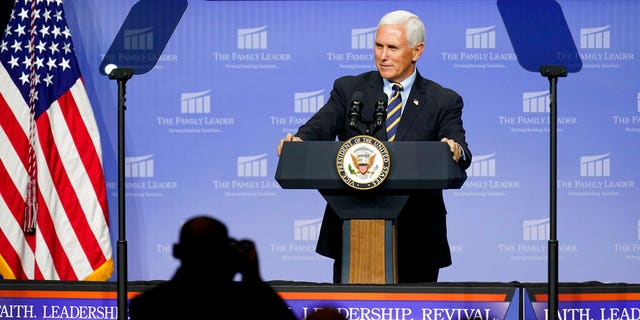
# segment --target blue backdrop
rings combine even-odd
[[[524,71],[518,63],[495,1],[191,1],[154,69],[128,80],[126,98],[126,213],[129,280],[169,279],[178,263],[170,254],[181,223],[190,216],[206,212],[227,222],[233,237],[256,240],[264,279],[331,282],[331,261],[313,252],[325,202],[316,190],[282,190],[274,179],[277,141],[309,118],[326,100],[335,77],[374,69],[372,42],[378,19],[388,11],[405,8],[421,16],[427,28],[426,50],[417,67],[423,75],[461,93],[465,102],[463,118],[474,160],[462,189],[445,191],[453,265],[442,270],[440,281],[506,281],[543,282],[547,280],[547,243],[550,225],[549,82],[538,73]],[[584,65],[581,71],[558,81],[558,228],[560,281],[640,282],[640,177],[638,144],[640,133],[640,22],[640,2],[619,0],[575,1],[559,1]],[[114,246],[118,237],[117,142],[117,85],[98,70],[101,62],[135,1],[66,0],[65,8],[85,82],[101,130]],[[137,50],[153,50],[158,32],[153,27],[128,30],[123,41],[137,44]]]

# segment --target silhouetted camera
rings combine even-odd
[[[246,257],[250,252],[250,247],[247,241],[232,239],[234,238],[229,238],[229,244],[230,248],[229,248],[231,263],[236,271],[241,271],[246,266],[242,265],[247,261]]]

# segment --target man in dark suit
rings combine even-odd
[[[471,154],[466,141],[462,118],[463,100],[456,92],[425,78],[417,71],[416,64],[424,49],[425,30],[422,21],[415,15],[402,9],[388,13],[380,19],[376,33],[374,53],[377,70],[353,76],[345,76],[336,80],[327,103],[299,129],[295,135],[289,134],[279,142],[278,155],[284,142],[309,140],[332,141],[336,139],[345,140],[360,134],[349,125],[350,119],[349,115],[352,96],[357,91],[363,93],[362,104],[362,118],[373,118],[373,107],[381,91],[392,97],[394,82],[402,87],[401,96],[403,104],[400,121],[393,124],[388,124],[373,134],[378,139],[384,141],[441,141],[448,144],[454,161],[464,170],[471,164]],[[440,268],[448,266],[452,263],[447,237],[446,212],[442,190],[419,190],[412,193],[396,220],[397,240],[397,270],[399,283],[436,282]],[[316,252],[334,259],[334,282],[339,283],[341,278],[341,222],[331,207],[327,206],[323,219]],[[387,127],[397,126],[396,134],[387,136]]]

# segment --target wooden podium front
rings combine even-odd
[[[466,173],[453,161],[447,144],[434,141],[401,141],[384,143],[389,152],[391,165],[387,179],[374,189],[368,190],[357,190],[346,185],[338,175],[336,167],[336,155],[343,142],[337,141],[285,142],[279,161],[275,178],[283,189],[317,189],[343,222],[342,275],[341,282],[347,284],[397,284],[396,259],[396,235],[395,220],[406,202],[412,190],[431,189],[459,189],[466,179]]]
[[[342,272],[343,277],[342,282],[356,284],[378,284],[397,283],[397,278],[394,271],[396,268],[395,263],[396,259],[395,250],[395,229],[391,220],[373,219],[368,220],[362,219],[355,220],[345,220],[343,223],[343,243],[346,243],[344,250],[349,251],[349,260],[343,261]]]

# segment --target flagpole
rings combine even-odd
[[[118,90],[118,229],[117,252],[117,294],[118,320],[128,320],[127,279],[127,254],[125,210],[125,176],[124,172],[125,154],[125,144],[124,133],[125,115],[126,105],[125,107],[126,82],[132,77],[134,72],[132,68],[115,68],[109,74],[109,79],[113,79],[117,80]]]

